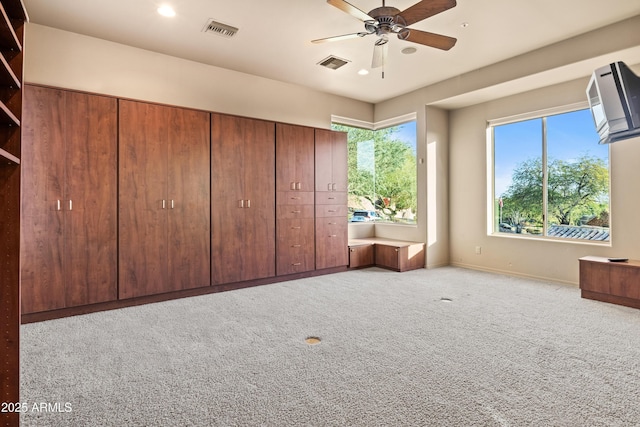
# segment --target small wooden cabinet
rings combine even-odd
[[[283,275],[311,271],[315,268],[314,195],[314,129],[307,127],[276,123],[276,228],[277,232],[276,247],[277,275]]]
[[[640,308],[640,261],[632,260],[625,262],[612,262],[607,258],[591,256],[579,258],[581,296],[585,298],[633,307]]]
[[[211,178],[212,198],[211,202],[212,224],[212,284],[217,285],[271,277],[276,275],[275,251],[275,122],[231,116],[213,113],[211,117]]]
[[[373,266],[375,263],[375,245],[372,243],[353,243],[349,242],[349,268],[361,268]]]
[[[117,177],[117,107],[115,98],[36,86],[26,85],[24,89],[24,143],[22,215],[22,305],[24,314],[115,300],[117,296]]]

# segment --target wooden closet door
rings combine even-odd
[[[244,127],[245,131],[244,170],[246,199],[250,201],[250,207],[245,210],[246,218],[244,234],[245,252],[244,257],[245,273],[242,280],[256,279],[275,276],[276,267],[275,256],[275,130],[275,123],[257,120],[245,119]]]
[[[332,150],[333,142],[333,138],[332,131],[323,129],[315,129],[315,189],[319,192],[324,192],[331,191],[331,185],[333,182],[332,166],[333,162]]]
[[[212,192],[211,203],[212,225],[212,285],[236,282],[243,279],[245,245],[244,238],[245,215],[246,211],[243,207],[244,193],[244,119],[236,117],[217,114],[211,114],[211,186]]]
[[[119,298],[122,299],[165,292],[167,288],[167,176],[168,162],[167,147],[169,107],[130,101],[119,100],[119,229]]]
[[[209,113],[192,110],[173,108],[171,113],[168,142],[168,252],[168,286],[173,290],[210,286],[210,273],[210,174]]]
[[[62,202],[64,198],[64,166],[65,138],[62,124],[65,107],[65,99],[63,91],[33,86],[25,85],[24,92],[22,124],[23,124],[21,173],[22,186],[21,219],[21,296],[23,313],[39,312],[65,307],[63,220]]]
[[[274,143],[275,133],[275,123],[217,114],[212,114],[211,128],[212,212],[212,284],[216,285],[273,276],[275,272],[275,179],[274,163],[275,149]]]
[[[63,204],[64,219],[66,306],[74,306],[117,300],[117,100],[113,98],[66,91],[65,128],[66,140],[65,196]]]
[[[336,184],[334,191],[343,192],[348,192],[348,143],[347,134],[343,132],[332,131],[331,136],[331,158],[333,182]]]

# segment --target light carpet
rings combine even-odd
[[[28,408],[20,417],[24,426],[608,426],[640,426],[640,310],[580,298],[578,288],[451,267],[398,273],[374,268],[24,325],[21,334],[21,395]],[[304,341],[312,335],[321,342],[311,346]]]

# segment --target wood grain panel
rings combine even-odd
[[[244,240],[244,227],[246,211],[240,203],[246,198],[244,194],[244,156],[245,146],[244,141],[243,122],[241,118],[217,114],[211,114],[211,184],[212,246],[211,250],[212,262],[212,281],[214,285],[234,282],[242,280],[244,265],[244,255],[246,244]]]
[[[221,284],[275,276],[275,124],[270,122],[216,114],[212,114],[211,124],[212,212],[212,284]]]
[[[276,125],[276,157],[277,161],[276,176],[276,187],[278,191],[298,190],[299,191],[313,191],[315,178],[313,169],[314,157],[314,128],[278,123]],[[292,183],[300,184],[294,188],[290,187]]]
[[[65,127],[66,154],[64,211],[65,271],[65,306],[74,306],[115,300],[117,296],[117,99],[74,92],[66,92]]]
[[[171,290],[180,290],[210,285],[210,143],[209,114],[204,112],[184,109],[172,109],[169,122],[168,203],[168,251],[169,272],[168,285]]]
[[[347,229],[348,225],[346,220],[337,221],[333,218],[316,218],[316,269],[320,269],[344,266],[348,265],[348,246]]]
[[[316,192],[324,192],[331,191],[331,185],[333,182],[333,177],[332,164],[333,160],[332,153],[332,139],[333,141],[332,131],[321,129],[315,129],[315,188]]]
[[[167,142],[167,118],[170,107],[120,100],[119,105],[119,219],[120,223],[119,242],[119,299],[127,298],[164,292],[166,288],[167,272],[167,175],[168,165]]]
[[[246,199],[251,201],[251,207],[246,209],[247,219],[244,225],[244,239],[246,243],[244,256],[245,260],[245,273],[241,279],[248,280],[275,276],[276,267],[275,262],[275,123],[265,121],[244,119],[244,135],[246,147],[244,151],[244,192]]]
[[[23,142],[21,168],[22,174],[21,279],[22,299],[22,310],[26,313],[56,309],[65,307],[63,220],[62,204],[64,199],[65,138],[64,134],[63,115],[66,105],[64,91],[30,86],[24,86]]]

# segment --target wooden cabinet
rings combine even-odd
[[[355,243],[353,244],[349,243],[349,268],[362,268],[372,266],[375,264],[374,258],[375,252],[375,245],[372,243]]]
[[[117,226],[116,135],[117,115],[116,100],[112,98],[56,89],[27,85],[24,89],[24,113],[23,152],[25,159],[22,163],[23,186],[22,209],[22,305],[24,314],[115,300],[117,285]]]
[[[387,241],[376,243],[375,250],[375,265],[381,267],[401,272],[425,267],[425,260],[424,243],[412,243],[402,242]]]
[[[0,0],[0,31],[0,218],[0,320],[0,352],[2,359],[0,366],[0,402],[20,402],[19,383],[20,368],[19,364],[20,310],[20,255],[21,251],[20,234],[21,161],[24,157],[21,153],[21,137],[24,23],[27,17],[21,0]],[[19,425],[19,413],[0,413],[0,425]]]
[[[640,308],[640,261],[632,260],[625,262],[612,262],[607,258],[591,256],[579,258],[581,297],[602,301],[633,307]]]
[[[314,132],[313,128],[277,123],[276,128],[276,201],[277,234],[276,247],[277,275],[283,275],[314,270],[315,266],[314,195]]]
[[[120,185],[119,214],[120,223],[119,244],[119,295],[121,299],[205,286],[210,284],[210,181],[209,114],[201,111],[124,100],[120,100],[119,111],[119,181]]]
[[[224,115],[213,113],[211,117],[211,181],[212,197],[211,204],[212,226],[212,284],[217,285],[275,276],[276,272],[275,249],[275,123],[271,122]]]
[[[348,251],[347,196],[347,133],[319,129],[315,129],[315,178],[316,220],[316,269],[323,269],[348,265]]]

